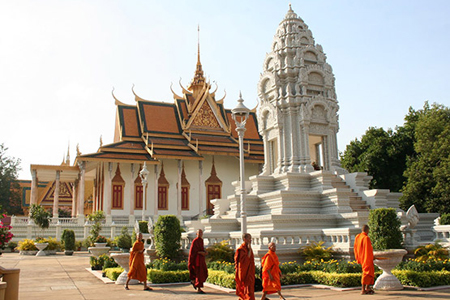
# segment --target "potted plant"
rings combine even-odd
[[[105,217],[104,212],[100,210],[99,210],[88,215],[88,220],[93,223],[90,230],[90,237],[89,235],[90,244],[92,245],[95,243],[97,238],[100,234],[102,227],[102,222],[104,221]],[[106,240],[102,243],[106,243]],[[106,245],[107,244],[103,245],[106,246]]]
[[[17,246],[18,246],[17,242],[11,241],[10,241],[7,246],[7,248],[9,248],[11,252],[14,252]]]
[[[95,240],[94,243],[95,247],[106,247],[107,243],[107,239],[104,236],[98,235]]]
[[[391,272],[392,269],[401,262],[403,257],[408,252],[402,247],[403,237],[400,228],[401,222],[396,213],[395,209],[391,208],[382,208],[369,211],[369,221],[368,225],[370,229],[369,236],[372,242],[374,253],[374,262],[379,268],[383,270],[383,274],[379,276],[374,285],[374,289],[387,290],[399,290],[403,289],[403,285],[400,282]]]
[[[115,244],[120,248],[122,252],[129,252],[129,250],[132,246],[131,237],[128,232],[128,230],[126,226],[124,226],[121,231],[121,234],[115,238]]]
[[[41,235],[37,237],[36,238],[35,244],[39,251],[36,255],[39,256],[45,255],[44,251],[43,251],[48,245],[47,243],[43,242],[43,235],[45,230],[49,227],[50,223],[51,213],[45,210],[41,205],[33,204],[32,205],[30,211],[30,218],[40,230]]]
[[[18,242],[18,247],[16,248],[20,251],[20,255],[36,255],[38,249],[37,248],[34,241],[30,239],[25,239]]]
[[[61,239],[63,243],[65,251],[65,255],[72,255],[75,249],[75,234],[73,230],[69,229],[64,229],[63,233],[62,234]]]

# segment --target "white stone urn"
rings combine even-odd
[[[37,252],[36,256],[46,256],[46,252],[45,254],[44,250],[48,245],[48,243],[34,243],[36,247],[39,251]]]
[[[109,253],[110,247],[99,247],[95,246],[97,247],[89,247],[88,249],[93,255],[93,256],[97,257],[103,254]]]
[[[106,242],[104,243],[94,243],[94,246],[97,247],[106,247],[107,243]]]
[[[114,284],[118,284],[123,285],[125,284],[127,279],[127,275],[129,271],[129,261],[130,253],[112,253],[111,256],[124,270],[119,276]],[[139,281],[135,279],[131,279],[129,283],[129,284],[136,285],[134,284],[139,284]]]
[[[388,249],[390,250],[378,251],[374,251],[374,264],[384,271],[377,279],[373,287],[373,289],[390,291],[401,290],[403,289],[403,285],[401,283],[390,271],[397,266],[401,262],[403,257],[408,252],[404,249]]]

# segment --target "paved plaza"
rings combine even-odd
[[[161,300],[176,299],[188,300],[193,299],[238,299],[234,294],[210,287],[205,288],[206,295],[197,295],[191,286],[186,284],[178,285],[154,286],[154,291],[142,291],[142,285],[130,286],[130,290],[125,290],[122,285],[107,284],[85,269],[89,266],[89,253],[78,253],[73,256],[57,255],[40,257],[32,256],[22,256],[17,253],[4,253],[0,258],[0,265],[5,268],[20,268],[19,300],[31,300],[89,300],[106,299],[110,300],[121,299],[157,299]],[[450,287],[432,291],[418,291],[414,289],[409,289],[401,291],[383,292],[378,292],[374,295],[360,295],[359,290],[334,290],[309,286],[302,286],[293,288],[283,289],[283,293],[286,299],[343,299],[347,300],[367,298],[374,299],[419,299],[423,298],[432,299],[450,299]],[[255,294],[257,299],[262,296],[260,292]],[[279,299],[274,294],[269,299]]]

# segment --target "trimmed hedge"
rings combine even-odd
[[[120,267],[117,267],[113,268],[108,268],[103,271],[106,273],[106,277],[114,281],[116,281],[119,276],[124,270],[124,269]]]
[[[283,274],[281,278],[281,285],[307,284],[316,283],[317,283],[309,270],[304,272],[299,272],[293,273]]]
[[[409,286],[424,287],[428,287],[446,285],[450,285],[450,271],[440,271],[420,272],[408,270],[403,270],[401,271],[397,270],[393,270],[392,273],[394,275],[398,278],[403,285]]]
[[[166,283],[185,282],[189,282],[190,280],[189,275],[189,271],[164,271],[153,269],[148,269],[147,272],[147,278],[149,282],[154,283]]]
[[[236,289],[235,274],[231,274],[224,271],[212,270],[208,270],[208,275],[207,282],[213,284],[232,289]]]

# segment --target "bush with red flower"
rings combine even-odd
[[[4,249],[12,238],[14,236],[10,231],[12,227],[9,225],[3,225],[3,224],[0,220],[0,249]],[[7,214],[3,214],[3,218],[5,218]]]

